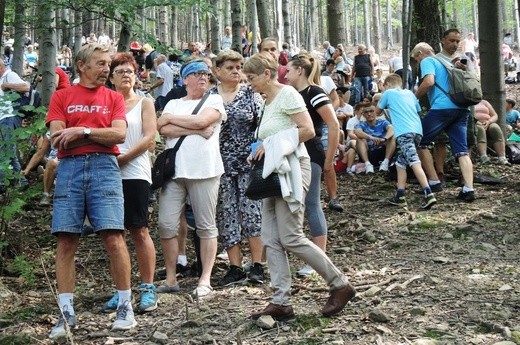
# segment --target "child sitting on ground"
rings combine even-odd
[[[390,74],[385,80],[383,86],[385,90],[376,108],[376,115],[380,115],[383,110],[388,108],[394,129],[394,133],[399,148],[399,152],[396,164],[397,170],[397,190],[395,195],[387,201],[391,204],[401,206],[406,205],[405,193],[405,189],[407,178],[407,166],[411,167],[424,192],[424,201],[420,208],[428,209],[436,203],[436,199],[430,188],[425,174],[422,168],[420,159],[417,153],[417,148],[422,137],[422,126],[418,113],[421,109],[417,99],[413,93],[406,89],[402,90],[402,80],[400,76],[396,74]]]

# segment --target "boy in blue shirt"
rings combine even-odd
[[[417,99],[413,93],[409,90],[401,88],[402,84],[402,80],[400,76],[396,74],[390,74],[385,80],[383,85],[384,91],[376,109],[376,115],[380,115],[384,108],[389,110],[397,143],[400,148],[396,164],[398,181],[396,194],[387,201],[394,205],[406,205],[405,192],[407,177],[406,167],[410,166],[423,189],[425,199],[420,208],[428,209],[437,202],[435,197],[431,190],[426,176],[423,169],[417,151],[417,147],[422,139],[422,127],[420,118],[418,114],[421,109]]]

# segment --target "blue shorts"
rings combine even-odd
[[[397,159],[396,164],[399,168],[406,169],[406,167],[418,163],[420,163],[420,159],[417,153],[417,147],[421,140],[421,135],[414,133],[407,133],[397,137],[396,141],[399,148],[399,151]]]
[[[57,170],[55,191],[53,204],[52,233],[64,232],[82,234],[84,219],[87,215],[95,232],[108,229],[117,230],[124,230],[124,203],[120,170],[115,156],[110,154],[89,154],[78,156],[66,157],[60,160]]]
[[[467,122],[468,118],[471,114],[469,109],[431,109],[422,120],[423,133],[423,137],[420,144],[421,148],[427,147],[443,129],[448,135],[453,156],[458,157],[468,155],[467,136]]]

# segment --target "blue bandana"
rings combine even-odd
[[[205,71],[209,73],[209,69],[206,63],[205,63],[201,61],[192,61],[184,65],[181,71],[181,75],[182,79],[184,79],[189,75],[196,72]]]

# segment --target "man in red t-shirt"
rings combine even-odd
[[[75,284],[74,258],[87,216],[95,232],[99,234],[110,259],[110,267],[119,297],[119,302],[112,330],[128,330],[136,325],[131,302],[130,279],[130,259],[124,238],[122,182],[116,156],[119,152],[116,145],[125,141],[126,127],[125,104],[122,95],[106,88],[104,85],[109,76],[111,59],[107,48],[95,42],[82,47],[76,58],[76,67],[80,76],[79,84],[56,91],[52,96],[46,122],[50,128],[52,146],[57,148],[60,161],[57,172],[52,224],[52,232],[57,237],[56,266],[56,277],[58,288],[60,313],[57,324],[50,333],[50,338],[55,339],[66,337],[69,328],[64,325],[75,326],[76,320],[73,305],[73,295]]]

